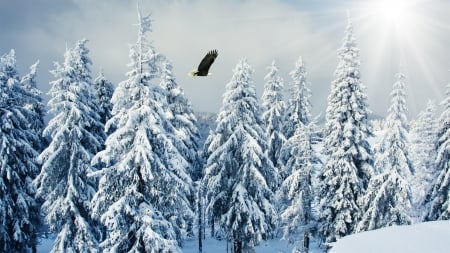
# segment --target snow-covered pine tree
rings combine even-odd
[[[311,122],[311,104],[310,100],[311,96],[310,84],[307,80],[307,73],[305,64],[302,57],[299,57],[295,65],[295,69],[292,71],[290,73],[293,82],[290,93],[292,97],[288,100],[286,112],[286,117],[285,121],[284,134],[287,139],[291,137],[297,129],[297,125],[299,122],[306,126]]]
[[[77,42],[75,48],[66,50],[63,65],[55,63],[55,68],[52,72],[56,80],[51,82],[52,86],[50,90],[51,97],[48,103],[50,111],[54,116],[49,122],[43,134],[50,137],[50,145],[39,155],[38,160],[42,165],[41,171],[34,182],[37,187],[37,197],[44,201],[42,207],[46,215],[46,221],[51,229],[57,236],[51,252],[98,252],[98,243],[96,237],[96,228],[92,226],[90,201],[96,190],[96,183],[86,175],[94,170],[90,164],[93,155],[100,150],[104,134],[99,136],[92,129],[102,128],[93,95],[93,86],[90,74],[91,61],[88,55],[89,51],[86,46],[87,40],[83,39]]]
[[[172,72],[172,65],[167,60],[163,62],[162,69],[161,86],[166,93],[168,107],[172,115],[169,120],[173,126],[174,131],[173,136],[175,137],[173,141],[177,148],[189,164],[189,170],[191,177],[194,181],[200,180],[202,176],[202,166],[203,168],[202,160],[198,152],[200,136],[197,126],[197,120],[191,105],[182,88],[178,85]]]
[[[414,124],[412,124],[410,132],[411,154],[415,170],[415,176],[413,177],[412,184],[414,202],[420,206],[423,204],[424,198],[433,180],[437,178],[437,173],[435,163],[437,152],[436,153],[437,133],[437,125],[436,106],[433,101],[428,101],[427,105],[425,110],[419,113],[418,117]]]
[[[114,91],[114,86],[108,79],[107,80],[102,70],[99,75],[94,81],[94,93],[99,110],[98,112],[100,117],[100,120],[103,125],[106,125],[106,123],[111,117],[112,105],[111,101],[112,95]]]
[[[288,139],[282,151],[288,153],[289,158],[285,166],[289,166],[291,173],[282,183],[277,195],[282,195],[281,199],[285,200],[288,204],[282,211],[281,215],[283,230],[283,238],[292,243],[296,241],[302,242],[304,235],[309,236],[313,221],[312,209],[313,193],[311,175],[316,165],[317,158],[312,146],[312,133],[308,126],[302,124],[298,124],[294,135]]]
[[[29,120],[33,120],[35,115],[24,105],[30,98],[29,93],[21,86],[16,67],[15,51],[11,50],[9,54],[0,56],[0,176],[0,252],[25,252],[29,249],[35,250],[38,242],[37,234],[40,224],[40,213],[39,206],[34,197],[35,189],[31,183],[39,171],[38,167],[35,163],[35,158],[38,154],[33,144],[37,142],[39,137],[34,129],[30,127]]]
[[[27,99],[24,102],[24,107],[32,112],[31,118],[28,122],[31,124],[31,128],[37,133],[39,137],[37,143],[34,144],[35,148],[38,152],[42,151],[44,147],[44,143],[42,137],[42,133],[44,128],[45,106],[42,99],[42,93],[37,87],[37,82],[36,77],[39,60],[36,63],[30,66],[30,71],[28,74],[21,78],[21,84],[28,93]]]
[[[164,92],[158,84],[152,81],[160,76],[160,63],[163,58],[146,39],[146,34],[152,30],[150,16],[142,16],[138,7],[139,24],[138,41],[130,47],[131,70],[127,73],[128,79],[119,83],[113,94],[112,100],[113,106],[112,117],[107,124],[107,129],[113,125],[116,129],[107,138],[104,151],[98,153],[93,160],[94,165],[100,162],[106,166],[99,172],[100,180],[99,189],[93,199],[93,213],[106,228],[106,236],[100,247],[106,252],[180,252],[179,244],[181,244],[187,225],[194,218],[189,197],[193,194],[192,181],[187,171],[188,163],[179,152],[173,142],[172,130],[166,128],[173,127],[165,116],[170,114]]]
[[[445,220],[450,219],[450,82],[446,87],[446,96],[442,104],[444,110],[439,118],[437,134],[438,138],[437,145],[436,169],[439,174],[432,187],[426,197],[425,204],[429,205],[429,209],[424,219],[427,221],[438,220]]]
[[[284,84],[282,78],[279,76],[277,67],[274,60],[269,68],[268,66],[269,72],[265,77],[265,82],[264,91],[262,97],[262,119],[264,124],[267,142],[268,144],[268,155],[275,167],[280,170],[282,166],[280,159],[281,148],[286,140],[283,133],[283,119],[286,107],[284,102],[282,93]]]
[[[391,93],[392,101],[385,123],[385,132],[380,144],[375,151],[376,155],[375,166],[381,174],[374,176],[371,180],[365,197],[363,203],[363,208],[364,214],[356,230],[358,232],[376,229],[393,225],[406,225],[411,224],[411,210],[412,198],[410,181],[414,172],[414,168],[408,152],[408,141],[407,137],[408,133],[408,124],[406,115],[407,111],[405,100],[405,78],[402,73],[398,73]]]
[[[360,79],[360,71],[359,50],[356,45],[356,40],[353,34],[353,26],[349,16],[344,40],[342,46],[338,51],[339,62],[335,74],[335,79],[332,83],[326,114],[326,122],[324,136],[324,150],[328,159],[320,175],[319,198],[321,203],[320,220],[320,232],[324,246],[344,236],[352,233],[362,214],[360,203],[361,199],[364,195],[373,172],[373,156],[370,144],[368,143],[367,138],[373,135],[368,116],[369,112],[367,100],[367,96],[364,92],[365,88]]]
[[[239,61],[235,68],[231,81],[227,84],[222,107],[217,119],[217,126],[213,134],[210,138],[208,150],[210,154],[208,158],[203,181],[206,190],[207,208],[207,213],[217,220],[220,220],[220,224],[234,244],[234,252],[238,253],[245,252],[252,252],[253,247],[262,239],[268,238],[273,232],[276,219],[276,214],[272,202],[273,194],[272,189],[278,185],[278,174],[272,163],[265,152],[267,146],[260,116],[260,108],[257,100],[255,88],[252,79],[252,70],[245,59]]]

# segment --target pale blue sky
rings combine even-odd
[[[293,69],[296,60],[302,55],[306,62],[313,94],[312,101],[315,115],[324,111],[337,62],[336,50],[340,47],[346,24],[346,10],[351,11],[358,45],[361,50],[361,62],[362,80],[366,86],[371,110],[377,114],[385,114],[390,102],[389,94],[394,80],[394,75],[400,65],[407,76],[407,96],[411,119],[424,108],[429,98],[438,102],[442,100],[445,86],[450,80],[450,48],[450,1],[440,0],[409,0],[417,2],[408,12],[408,24],[402,23],[402,31],[392,30],[377,16],[370,14],[373,0],[291,0],[287,1],[265,0],[232,0],[228,1],[210,0],[151,1],[141,0],[142,13],[152,13],[154,31],[150,36],[157,51],[163,53],[172,61],[178,83],[183,87],[196,110],[217,112],[222,104],[222,94],[239,58],[246,57],[255,70],[254,77],[258,95],[262,94],[266,68],[275,59],[287,88],[291,82],[288,73]],[[55,60],[61,63],[66,46],[72,47],[77,39],[88,38],[93,62],[93,78],[102,67],[106,76],[116,84],[124,80],[127,70],[129,47],[136,39],[136,1],[116,0],[0,0],[0,54],[5,54],[13,47],[16,51],[20,73],[25,75],[29,65],[39,59],[41,63],[38,74],[41,89],[46,93],[49,89],[48,82],[54,79],[49,73]],[[220,55],[210,70],[214,75],[207,78],[189,78],[186,74],[197,65],[206,52],[211,49],[218,49]]]

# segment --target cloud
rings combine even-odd
[[[290,80],[289,73],[300,55],[304,58],[312,85],[314,113],[324,111],[337,62],[336,50],[340,46],[346,24],[345,9],[356,5],[356,1],[346,1],[344,6],[329,0],[316,1],[234,0],[229,1],[183,0],[163,1],[141,1],[142,13],[152,13],[153,31],[150,36],[157,51],[163,53],[172,61],[177,80],[184,89],[195,109],[202,111],[219,111],[226,83],[231,79],[232,70],[239,59],[245,56],[255,70],[254,79],[259,94],[261,96],[267,67],[275,59],[285,80],[285,86],[289,86]],[[34,1],[17,0],[13,1],[2,0],[0,15],[2,39],[0,43],[1,54],[12,48],[16,49],[21,73],[25,74],[29,65],[38,59],[42,60],[39,75],[42,89],[46,92],[49,88],[48,82],[53,78],[48,72],[52,67],[52,61],[62,61],[66,44],[71,48],[77,39],[86,38],[90,41],[88,45],[93,63],[93,78],[101,67],[115,84],[124,80],[129,60],[129,45],[136,41],[137,29],[133,24],[137,23],[136,2],[120,0],[98,1],[81,0],[55,1],[50,0]],[[364,19],[355,13],[355,33],[361,50],[363,81],[366,84],[371,108],[378,114],[385,114],[389,103],[388,97],[393,81],[393,72],[397,70],[394,55],[374,51],[375,34],[366,28]],[[448,27],[444,26],[434,31],[428,42],[417,47],[417,52],[429,66],[428,71],[418,71],[416,65],[405,63],[405,69],[411,72],[410,81],[415,84],[408,93],[414,97],[422,94],[440,100],[447,76],[446,70],[449,65],[448,50],[440,48],[449,39]],[[194,78],[186,76],[188,72],[197,66],[202,57],[211,49],[218,49],[220,55],[211,69],[214,75],[207,78]],[[414,113],[425,107],[426,99],[418,99],[412,103]],[[435,80],[431,90],[416,83],[429,81],[431,77]],[[449,20],[442,11],[434,16]],[[443,5],[442,0],[431,0]]]

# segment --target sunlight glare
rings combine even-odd
[[[414,12],[412,8],[412,0],[376,0],[371,2],[368,7],[376,20],[381,23],[385,26],[393,28],[397,30],[403,30],[407,29],[413,21],[414,16]]]

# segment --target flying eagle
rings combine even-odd
[[[218,55],[218,54],[217,50],[210,50],[205,56],[200,63],[197,69],[190,72],[189,75],[192,76],[207,76],[212,74],[208,72],[210,68],[210,67],[213,63]]]

